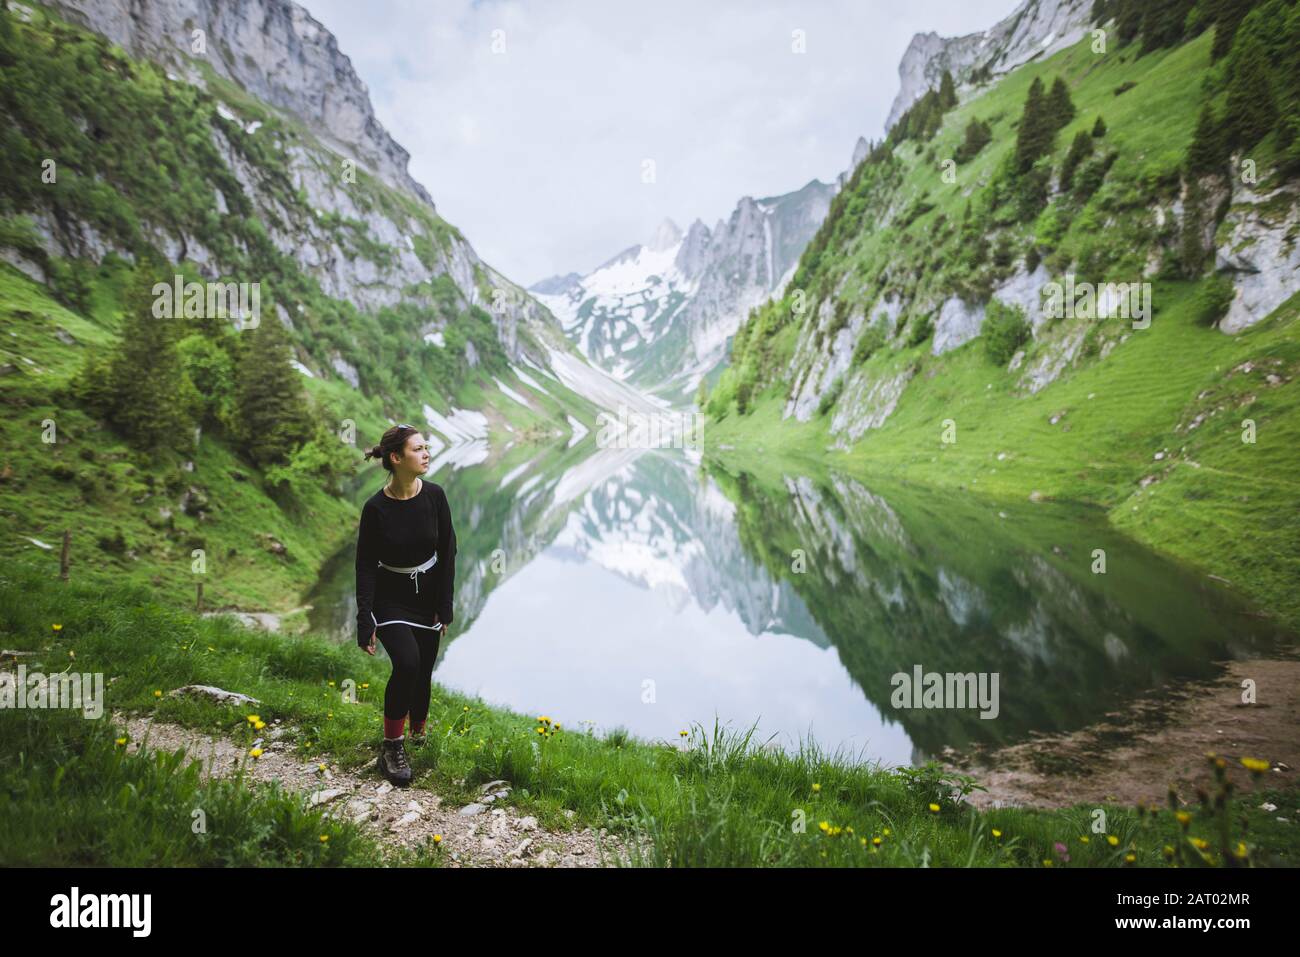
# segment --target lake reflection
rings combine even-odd
[[[702,464],[687,451],[536,451],[534,460],[485,463],[433,476],[447,490],[458,534],[456,621],[434,677],[446,686],[531,715],[546,714],[573,732],[592,722],[598,733],[620,725],[642,738],[674,740],[694,723],[744,729],[757,722],[756,743],[771,739],[793,752],[809,735],[825,750],[893,764],[919,763],[947,746],[1021,741],[1033,731],[1072,730],[1171,678],[1210,676],[1212,660],[1258,652],[1277,639],[1268,623],[1244,613],[1218,590],[1112,533],[1096,512],[1042,504],[1014,508],[902,488],[882,489],[834,472],[756,477],[737,465]],[[1000,693],[996,720],[981,719],[978,707],[895,709],[891,677],[919,666],[928,672],[998,672]],[[313,627],[351,636],[353,556],[349,547],[330,561],[313,595]],[[1098,548],[1105,552],[1105,574],[1096,573]]]

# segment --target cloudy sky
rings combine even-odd
[[[628,246],[646,240],[665,216],[684,229],[697,217],[711,227],[745,195],[760,197],[790,192],[815,178],[828,182],[848,166],[857,137],[879,138],[898,85],[897,65],[913,34],[933,30],[946,37],[986,29],[1011,11],[1017,0],[426,0],[298,0],[333,33],[367,86],[380,121],[412,155],[411,172],[428,188],[442,216],[459,228],[485,260],[524,286],[556,273],[585,273]]]

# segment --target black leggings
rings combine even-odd
[[[386,719],[397,720],[409,715],[412,724],[425,721],[429,712],[431,693],[431,678],[439,648],[441,632],[396,622],[382,625],[377,628],[377,636],[392,662],[393,670],[385,690],[384,713]]]

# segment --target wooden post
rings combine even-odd
[[[203,585],[202,581],[197,582],[196,611],[201,613],[203,604]]]
[[[65,582],[69,580],[69,564],[71,535],[70,530],[65,530],[63,537],[60,566],[60,579]]]

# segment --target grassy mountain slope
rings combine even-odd
[[[1192,214],[1204,207],[1206,233],[1219,221],[1218,247],[1235,222],[1256,214],[1283,232],[1294,218],[1295,192],[1285,178],[1285,148],[1272,134],[1233,160],[1254,159],[1260,181],[1245,188],[1221,173],[1190,183],[1185,165],[1207,89],[1216,107],[1231,58],[1212,62],[1213,29],[1183,43],[1148,51],[1139,41],[1095,53],[1089,39],[1045,61],[1034,61],[945,113],[933,138],[880,144],[858,169],[801,263],[789,295],[762,308],[738,334],[729,368],[708,400],[711,445],[825,457],[839,466],[999,497],[1042,496],[1102,504],[1118,528],[1224,579],[1292,626],[1299,624],[1300,522],[1297,516],[1300,421],[1298,298],[1294,296],[1239,335],[1228,336],[1208,324],[1222,280],[1188,264]],[[1154,316],[1144,330],[1123,319],[1032,317],[1045,281],[1068,273],[1091,283],[1150,281]],[[1038,198],[1011,172],[1024,105],[1035,79],[1050,87],[1057,76],[1065,82],[1075,110],[1036,169],[1049,171]],[[1032,336],[991,362],[989,327],[970,341],[936,339],[952,315],[987,322],[1007,309],[987,306],[996,297],[1033,320]],[[992,141],[955,167],[955,182],[945,182],[943,159],[954,157],[974,119],[988,123]],[[1060,169],[1080,132],[1092,143],[1069,188],[1061,188]],[[1254,442],[1243,442],[1244,419],[1254,421]]]
[[[519,350],[545,362],[544,345],[565,348],[560,332],[548,338],[545,324],[489,312],[495,293],[512,288],[474,257],[462,237],[427,204],[358,170],[341,199],[310,175],[334,176],[338,160],[298,120],[267,107],[207,69],[206,90],[186,83],[37,7],[0,12],[0,113],[5,118],[0,201],[0,356],[0,388],[8,411],[0,427],[0,514],[8,531],[0,540],[0,555],[55,562],[63,529],[73,531],[73,574],[81,581],[137,580],[174,602],[193,602],[192,550],[207,553],[206,605],[287,610],[355,524],[355,510],[341,494],[360,456],[357,446],[372,444],[392,421],[423,422],[422,405],[484,411],[496,444],[568,438],[570,414],[594,427],[594,405],[552,379],[533,373],[545,392],[520,380],[503,344],[515,335]],[[311,425],[332,449],[298,447],[288,488],[275,486],[235,441],[230,409],[215,401],[195,443],[179,435],[164,448],[139,449],[78,399],[86,368],[110,355],[120,342],[125,294],[141,263],[152,254],[165,266],[155,278],[261,282],[262,323],[283,323],[295,361],[311,375],[285,372],[303,391]],[[239,331],[175,319],[182,341],[222,358],[228,369],[207,383],[214,392],[228,393],[244,354]],[[409,261],[420,267],[408,288],[390,293],[378,288]],[[305,248],[336,257],[333,267],[307,269]],[[378,235],[375,226],[405,223],[404,235]],[[363,474],[376,488],[383,476],[372,463]],[[527,407],[500,390],[497,379],[526,399]],[[200,383],[203,369],[187,363],[186,374]]]

